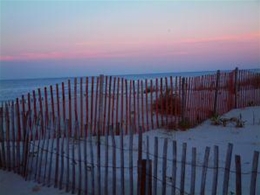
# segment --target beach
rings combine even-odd
[[[154,148],[154,138],[157,137],[159,141],[158,179],[160,179],[162,170],[162,152],[164,140],[167,139],[169,144],[167,159],[172,159],[172,152],[171,141],[177,141],[177,161],[181,160],[181,150],[183,143],[187,143],[187,163],[191,163],[191,150],[194,146],[197,150],[197,165],[203,165],[204,151],[207,146],[211,149],[209,157],[209,166],[213,166],[213,150],[214,146],[219,146],[219,168],[220,166],[218,192],[222,191],[221,186],[223,182],[223,178],[227,148],[229,143],[233,144],[233,149],[232,158],[236,155],[241,155],[241,168],[243,175],[243,185],[242,189],[244,194],[249,193],[251,175],[249,174],[251,170],[254,150],[260,152],[260,135],[259,131],[260,123],[260,106],[248,107],[240,109],[234,109],[222,116],[223,118],[241,117],[245,123],[243,127],[239,128],[231,123],[224,127],[223,125],[216,126],[211,124],[211,119],[207,120],[197,127],[184,131],[176,131],[164,129],[157,129],[143,133],[143,157],[145,157],[147,152],[147,137],[149,140],[149,148],[150,154],[153,154]],[[0,171],[1,178],[0,187],[0,194],[7,194],[60,194],[64,191],[56,191],[51,188],[42,187],[42,185],[30,182],[24,182],[20,176],[10,173],[4,171]],[[229,193],[235,192],[235,162],[232,159],[229,185]],[[134,168],[137,164],[138,141],[138,135],[134,135],[132,144],[134,154],[133,164]],[[83,140],[71,145],[70,146],[70,157],[74,148],[75,152],[75,159],[79,158],[78,154],[79,147],[83,152]],[[170,192],[171,184],[171,161],[168,162],[166,170],[167,184],[166,192]],[[211,187],[210,183],[213,176],[213,169],[208,169],[207,176],[206,194],[211,193]],[[101,137],[101,167],[105,166],[105,137]],[[190,188],[190,182],[191,172],[187,166],[186,175],[185,190]],[[200,169],[198,168],[196,180],[196,192],[199,190],[201,175]],[[120,136],[115,136],[116,153],[120,154]],[[125,188],[127,193],[129,189],[128,182],[129,172],[125,169]],[[124,150],[129,150],[129,137],[127,134],[124,138]],[[129,159],[129,155],[126,151],[124,158],[125,166],[128,166]],[[120,188],[120,169],[118,169],[117,177],[118,191]],[[178,168],[176,180],[178,187],[180,180],[180,170]],[[109,140],[109,152],[112,156],[112,142]],[[260,186],[257,182],[256,189],[256,194],[260,194]],[[117,166],[120,166],[120,155],[117,155]],[[109,169],[109,177],[112,182],[112,169]],[[137,173],[135,169],[133,174],[135,182],[137,177]],[[101,168],[101,175],[104,175],[105,168]],[[97,154],[94,152],[94,161],[96,161]],[[112,166],[112,159],[109,159],[109,165]],[[24,186],[18,192],[18,186]],[[150,159],[154,159],[154,155],[150,155]],[[76,168],[76,175],[80,174]],[[76,183],[79,182],[78,177],[76,177]],[[10,182],[17,187],[13,188]],[[94,144],[94,151],[96,151],[96,145]],[[109,183],[109,189],[113,188]],[[161,191],[159,184],[158,191]],[[95,144],[96,140],[93,136],[94,142]],[[91,176],[91,170],[88,175]],[[259,168],[260,162],[257,163]],[[258,171],[257,177],[260,176]],[[104,181],[102,178],[102,186]],[[37,190],[35,191],[35,185]]]

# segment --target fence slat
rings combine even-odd
[[[95,195],[95,174],[94,167],[95,169],[94,161],[94,157],[93,142],[92,133],[93,129],[92,131],[93,128],[91,128],[89,136],[90,150],[91,166],[91,191],[92,189],[91,194],[94,195]]]
[[[213,164],[214,170],[213,175],[212,190],[212,195],[216,195],[217,193],[218,177],[218,170],[219,162],[218,164],[219,160],[219,148],[218,146],[214,146],[214,166]]]
[[[175,140],[173,140],[172,143],[172,154],[173,158],[172,163],[172,182],[171,195],[175,195],[176,187],[176,181],[177,165],[177,144]]]
[[[124,174],[124,147],[123,149],[124,145],[124,133],[123,131],[119,126],[120,130],[120,156],[121,160],[120,158],[121,166],[121,195],[124,195],[125,193],[124,177],[125,177]],[[122,83],[123,85],[123,82]]]
[[[84,139],[84,149],[83,147],[84,155],[84,179],[85,183],[84,181],[85,193],[83,194],[87,195],[88,193],[88,170],[87,151],[88,147],[87,140],[88,135],[87,134],[87,125],[89,124],[86,124],[86,127],[83,133]],[[86,92],[86,97],[88,94],[86,90]],[[88,85],[88,82],[86,82],[86,85]],[[86,81],[88,81],[87,78]],[[86,88],[87,90],[87,87]]]
[[[166,138],[164,139],[163,154],[162,170],[162,195],[165,195],[166,193],[166,177],[167,161],[167,153],[168,143],[168,139]]]
[[[108,159],[109,161],[108,156],[108,148],[109,146],[108,139],[110,127],[112,130],[112,126],[108,125],[109,130],[108,128],[105,132],[105,174],[104,178],[105,176],[104,181],[105,179],[104,183],[105,187],[104,185],[104,194],[108,194]]]
[[[190,190],[190,194],[195,194],[196,178],[196,149],[194,146],[192,149],[192,157],[191,172],[191,182],[190,187],[191,185]]]
[[[129,190],[130,195],[133,195],[134,194],[133,187],[133,135],[134,129],[130,128],[129,143],[129,184],[130,184],[129,189],[130,191]]]
[[[202,195],[206,194],[205,193],[206,180],[207,170],[209,157],[210,149],[209,147],[206,147],[204,157],[204,161],[202,171],[201,186],[200,194]]]
[[[233,144],[229,143],[228,146],[228,148],[226,156],[225,170],[223,182],[223,195],[227,195],[228,193],[229,177],[231,162],[232,152],[233,148]]]
[[[252,168],[251,180],[250,187],[250,195],[255,195],[256,193],[256,181],[257,177],[258,165],[259,155],[259,151],[254,151],[253,161]]]
[[[113,168],[112,173],[113,171],[112,176],[112,194],[116,195],[116,145],[115,141],[114,132],[113,128],[111,128],[111,133],[112,149],[112,160]]]
[[[182,146],[182,154],[181,169],[181,174],[180,189],[180,195],[184,195],[185,191],[184,192],[185,188],[185,173],[186,159],[187,143],[183,143]]]
[[[140,195],[141,189],[141,181],[142,177],[141,179],[142,167],[142,127],[139,127],[138,132],[138,163],[137,161],[138,168],[137,189],[137,195]]]
[[[157,194],[157,178],[158,162],[158,137],[155,137],[154,140],[154,162],[153,177],[153,190],[152,194]]]
[[[235,159],[236,173],[236,195],[241,195],[242,193],[242,186],[241,171],[241,159],[239,155],[235,155]]]
[[[55,135],[56,131],[57,133],[57,127],[58,129],[59,125],[56,126],[54,119],[50,124],[52,128],[53,126],[55,127],[54,131],[49,131],[50,135],[51,142],[51,146],[50,151],[53,151],[54,149],[54,144],[55,140],[54,138],[56,137],[57,139],[56,151],[55,166],[55,172],[54,187],[57,188],[58,186],[58,174],[56,175],[57,170],[59,170],[59,156],[60,152],[58,140],[59,140],[59,136],[56,136]],[[53,152],[51,152],[50,155],[49,167],[48,171],[47,182],[47,186],[50,187],[51,185],[51,180],[52,168],[53,156]]]

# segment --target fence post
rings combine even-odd
[[[239,155],[235,155],[235,159],[236,171],[236,195],[241,195],[242,193],[242,189],[241,174],[241,160]]]
[[[101,155],[100,150],[100,135],[103,128],[102,129],[103,121],[102,123],[103,117],[103,85],[104,75],[100,75],[99,84],[100,84],[99,91],[99,104],[98,117],[98,121],[97,138],[97,179],[98,181],[97,186],[98,184],[97,190],[97,194],[101,194],[101,172],[100,159]]]
[[[255,195],[256,193],[256,181],[257,175],[258,163],[259,155],[259,151],[254,151],[253,161],[252,170],[251,180],[250,189],[250,195]]]
[[[137,161],[138,169],[138,174],[137,178],[138,176],[137,181],[138,181],[137,186],[137,195],[141,195],[141,173],[143,169],[142,168],[142,160],[141,162],[142,158],[142,128],[143,127],[139,126],[138,133],[138,163]]]
[[[218,94],[219,84],[220,74],[220,70],[217,71],[216,85],[215,92],[214,105],[214,109],[213,114],[216,115],[217,113],[217,100]]]
[[[181,119],[183,123],[185,119],[185,111],[186,99],[185,95],[186,97],[185,90],[185,79],[183,76],[182,81],[182,114]]]
[[[228,146],[228,148],[226,156],[225,169],[223,183],[223,195],[227,195],[228,194],[229,178],[230,169],[231,161],[233,146],[233,144],[229,143]]]
[[[235,70],[235,74],[234,89],[235,103],[235,108],[237,108],[237,98],[238,84],[238,70],[237,66]]]

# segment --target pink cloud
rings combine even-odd
[[[114,58],[137,57],[167,57],[165,56],[174,57],[189,55],[203,55],[217,52],[224,53],[226,52],[230,54],[235,53],[239,48],[237,44],[243,43],[243,51],[251,48],[255,49],[256,45],[260,42],[260,31],[255,33],[253,33],[238,35],[231,35],[215,37],[175,40],[177,39],[167,40],[132,40],[120,41],[122,40],[103,42],[79,42],[75,44],[75,48],[71,49],[71,51],[61,52],[57,51],[45,52],[26,52],[18,54],[13,54],[0,56],[0,61],[28,61],[52,59],[83,59]]]

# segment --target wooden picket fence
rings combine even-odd
[[[97,133],[98,124],[102,127],[101,133],[103,135],[108,126],[118,124],[118,122],[127,135],[130,128],[137,132],[137,127],[142,126],[144,131],[160,128],[177,129],[185,129],[196,126],[213,115],[220,115],[234,108],[241,108],[254,105],[260,105],[260,74],[244,70],[235,69],[233,72],[223,72],[217,71],[216,74],[185,78],[181,77],[158,78],[149,80],[127,80],[123,78],[118,78],[110,76],[75,78],[73,82],[70,80],[54,86],[45,87],[44,90],[40,89],[16,99],[17,101],[2,105],[4,127],[14,126],[16,133],[16,140],[22,140],[26,132],[25,125],[25,116],[29,111],[33,117],[32,121],[40,121],[43,131],[46,124],[56,119],[62,121],[69,120],[69,134],[72,135],[72,121],[78,121],[80,128],[80,136],[85,131],[93,130],[93,136]]]
[[[213,116],[222,114],[234,108],[242,108],[247,106],[260,105],[260,90],[259,73],[236,69],[231,72],[223,72],[217,71],[215,75],[208,75],[184,78],[180,77],[158,78],[151,80],[128,80],[111,76],[89,77],[71,80],[29,93],[8,104],[3,104],[0,108],[0,168],[20,174],[28,180],[34,180],[45,185],[57,187],[73,193],[84,194],[140,194],[173,194],[198,193],[202,194],[212,185],[213,194],[217,194],[222,190],[224,194],[228,194],[229,174],[236,174],[236,189],[231,189],[238,194],[242,189],[241,179],[251,175],[251,182],[250,187],[246,186],[246,193],[256,194],[257,186],[257,171],[259,151],[255,152],[252,163],[252,171],[245,173],[241,171],[241,160],[240,156],[235,156],[236,166],[230,167],[232,149],[228,148],[226,163],[222,168],[224,169],[223,186],[219,185],[219,175],[221,166],[218,165],[218,149],[214,147],[213,167],[208,165],[209,148],[206,149],[204,164],[196,164],[196,149],[192,149],[192,160],[187,164],[185,151],[187,147],[184,143],[182,148],[183,154],[179,161],[176,155],[176,142],[173,142],[172,154],[167,154],[168,144],[166,139],[163,147],[158,146],[158,137],[152,144],[148,140],[142,140],[142,133],[156,128],[185,129],[192,127]],[[200,192],[196,188],[196,169],[202,171]],[[214,179],[212,184],[206,184],[206,175],[211,169]],[[184,171],[187,166],[191,167],[191,178],[188,182]],[[165,173],[168,160],[171,164],[171,177]],[[138,147],[134,149],[133,144],[135,135],[138,134]],[[185,187],[187,182],[191,184],[190,190]],[[146,149],[142,150],[143,142],[146,142]],[[151,154],[148,150],[151,147],[155,147]],[[176,175],[176,170],[181,170],[180,175]],[[162,156],[157,152],[163,148]],[[129,159],[129,163],[125,162],[126,155]],[[162,164],[161,170],[157,167]],[[145,161],[141,160],[145,157]],[[178,164],[180,168],[176,168]]]
[[[205,148],[204,157],[201,156],[203,149],[192,147],[189,154],[187,143],[178,143],[174,140],[167,138],[162,138],[147,136],[144,137],[142,127],[139,128],[138,134],[134,134],[134,130],[130,129],[127,136],[121,128],[119,131],[119,135],[115,135],[115,129],[111,126],[105,132],[104,137],[99,134],[93,136],[92,131],[86,132],[81,136],[78,122],[73,123],[74,134],[70,137],[69,126],[69,119],[65,123],[59,124],[58,120],[51,122],[51,125],[47,125],[43,135],[40,133],[42,129],[40,123],[34,123],[30,126],[31,115],[28,115],[26,119],[28,129],[23,142],[13,140],[8,131],[3,135],[3,127],[1,127],[1,135],[0,168],[7,171],[12,171],[23,176],[27,180],[31,180],[39,183],[45,186],[52,186],[61,190],[75,194],[90,194],[94,195],[107,194],[132,194],[148,195],[157,194],[222,194],[226,195],[231,194],[246,194],[255,195],[260,193],[259,179],[260,173],[258,170],[259,160],[259,151],[254,152],[252,161],[245,159],[249,163],[245,166],[251,166],[250,170],[244,170],[244,165],[241,155],[233,155],[233,144],[229,144],[225,153],[219,151],[219,146],[214,146],[212,155],[210,153],[210,146]],[[226,155],[225,161],[219,157]]]

